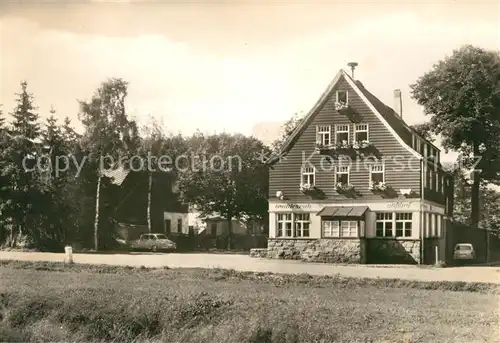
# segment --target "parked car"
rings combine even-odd
[[[474,249],[472,244],[468,243],[460,243],[455,245],[454,254],[454,258],[455,260],[468,261],[466,260],[471,261],[475,260],[476,256]]]
[[[145,234],[141,235],[139,239],[131,242],[129,245],[132,250],[147,250],[155,252],[158,251],[171,251],[176,250],[176,243],[169,239],[166,235],[157,233],[150,234]]]

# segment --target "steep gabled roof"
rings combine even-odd
[[[365,88],[363,84],[359,81],[354,81],[361,91],[394,130],[402,137],[406,134],[412,135],[413,134],[419,137],[419,138],[435,148],[438,149],[434,144],[426,139],[416,132],[413,128],[406,124],[398,114],[390,107],[386,105],[379,99]],[[349,75],[346,76],[350,77]]]
[[[378,118],[381,122],[404,148],[408,150],[411,154],[419,159],[423,159],[423,156],[410,147],[403,139],[404,133],[409,131],[414,134],[414,131],[399,118],[395,112],[366,90],[360,82],[356,82],[341,68],[320,98],[301,122],[290,135],[283,145],[278,155],[268,161],[273,164],[281,156],[286,155],[299,137],[312,121],[315,116],[323,107],[333,94],[336,85],[343,76],[351,87],[369,108]]]

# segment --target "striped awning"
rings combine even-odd
[[[360,217],[364,215],[368,208],[367,206],[356,206],[352,207],[334,206],[325,206],[321,211],[317,213],[318,216],[325,217]]]

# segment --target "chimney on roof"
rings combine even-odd
[[[359,65],[358,64],[357,62],[351,62],[349,63],[348,64],[348,65],[351,69],[351,76],[354,80],[354,72],[355,68]]]
[[[399,89],[395,89],[394,92],[394,110],[399,116],[402,120],[402,101],[401,90]]]

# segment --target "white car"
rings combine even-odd
[[[150,234],[145,234],[141,235],[139,239],[131,242],[129,247],[134,250],[149,250],[154,252],[159,251],[171,251],[176,250],[176,243],[170,240],[166,235],[157,233]]]
[[[475,260],[476,256],[474,249],[472,244],[468,243],[460,243],[455,245],[454,254],[454,259],[457,260],[468,260],[470,261]]]

